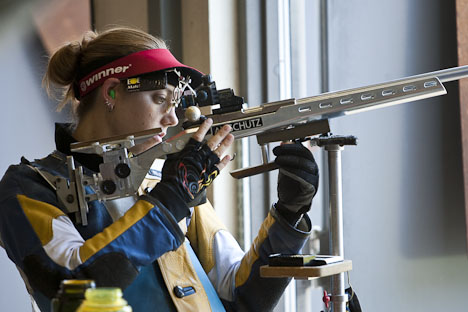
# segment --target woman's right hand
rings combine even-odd
[[[216,166],[220,172],[228,163],[231,159],[230,155],[225,155],[222,159],[221,158],[225,152],[232,144],[234,140],[234,136],[230,133],[232,129],[229,125],[224,125],[220,130],[205,143],[208,148],[222,160],[216,165]],[[195,134],[191,137],[198,142],[202,142],[207,133],[210,129],[213,122],[211,118],[207,118]]]

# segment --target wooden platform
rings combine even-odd
[[[338,263],[320,266],[297,266],[293,267],[275,266],[277,267],[265,265],[260,267],[260,277],[276,278],[289,277],[293,277],[297,279],[310,279],[328,276],[352,270],[352,260],[345,260]]]

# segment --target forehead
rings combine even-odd
[[[175,88],[173,85],[167,84],[167,86],[165,88],[153,90],[149,90],[149,92],[159,93],[164,92],[173,93],[173,92]]]
[[[169,84],[165,87],[167,88],[152,90],[136,92],[131,92],[131,94],[140,94],[155,95],[173,95],[175,87]]]

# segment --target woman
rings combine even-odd
[[[261,279],[258,267],[267,263],[270,253],[298,253],[308,237],[311,226],[307,214],[318,185],[318,170],[311,153],[300,144],[288,144],[274,149],[280,169],[278,189],[279,200],[272,208],[250,250],[245,255],[235,240],[216,216],[212,207],[204,199],[204,189],[231,158],[223,154],[233,141],[230,126],[225,126],[204,143],[204,138],[212,123],[210,119],[206,120],[181,152],[169,156],[162,169],[162,180],[154,186],[156,179],[149,173],[146,190],[137,196],[105,202],[90,201],[86,226],[58,200],[54,184],[47,177],[69,178],[65,157],[72,155],[77,166],[83,166],[85,176],[97,173],[102,160],[101,156],[71,152],[70,143],[89,141],[156,128],[161,128],[160,133],[144,143],[133,147],[131,151],[137,154],[161,142],[168,128],[179,123],[174,108],[184,83],[196,88],[200,84],[201,73],[180,63],[168,51],[163,41],[138,30],[127,28],[115,28],[101,33],[87,32],[81,42],[72,42],[59,49],[50,59],[44,81],[48,92],[56,85],[66,91],[59,107],[72,102],[76,118],[75,124],[56,124],[56,150],[45,158],[31,162],[22,158],[20,165],[11,165],[0,183],[0,241],[23,278],[36,309],[50,311],[50,303],[63,279],[84,278],[96,280],[96,286],[114,286],[123,288],[124,296],[135,311],[177,311],[272,310],[290,279]]]

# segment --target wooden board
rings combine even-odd
[[[91,9],[89,0],[50,0],[48,1],[43,1],[43,5],[39,6],[33,13],[33,18],[37,28],[38,33],[45,48],[50,55],[61,46],[67,42],[75,40],[81,41],[83,33],[91,29]]]
[[[328,276],[352,270],[352,260],[345,260],[342,262],[327,265],[310,267],[312,266],[288,267],[282,267],[276,266],[276,267],[265,265],[260,267],[260,276],[263,277],[276,278],[293,277],[297,279],[309,279]]]
[[[462,155],[464,179],[465,212],[466,224],[467,231],[466,232],[467,251],[468,249],[468,79],[461,79],[459,82],[460,106],[461,129],[462,145]],[[468,0],[456,0],[456,11],[457,33],[458,66],[468,65]]]

